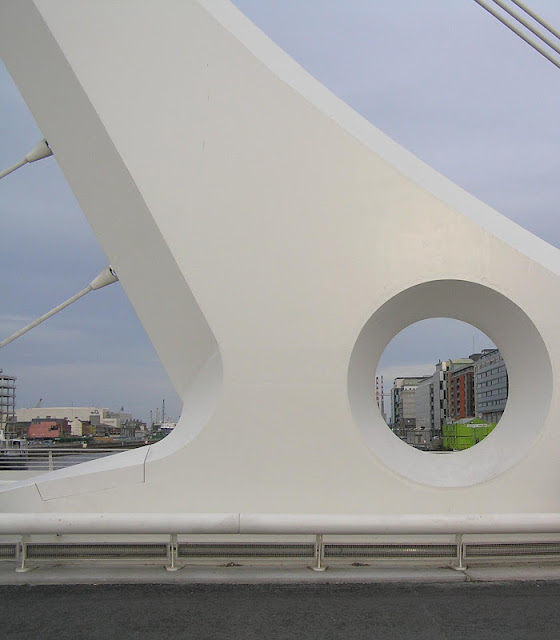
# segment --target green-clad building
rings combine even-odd
[[[488,423],[478,418],[474,418],[466,422],[459,422],[443,425],[443,449],[446,451],[458,451],[470,448],[485,438],[496,427],[496,423]]]

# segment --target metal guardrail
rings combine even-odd
[[[465,563],[477,565],[528,562],[560,562],[560,541],[502,542],[464,541],[460,535],[454,542],[429,542],[418,540],[383,542],[372,539],[367,542],[331,541],[318,534],[308,541],[235,541],[235,537],[223,541],[179,540],[175,533],[157,540],[132,540],[128,538],[121,541],[92,540],[90,535],[84,540],[53,541],[35,540],[30,536],[21,536],[18,541],[0,543],[0,560],[16,562],[16,572],[26,572],[44,563],[81,563],[108,562],[121,565],[135,563],[164,565],[170,572],[189,565],[243,566],[248,565],[303,565],[315,571],[324,571],[329,565],[374,566],[387,566],[387,564],[433,566],[464,571],[468,568]]]
[[[532,559],[560,560],[560,514],[546,513],[504,514],[409,514],[403,515],[195,513],[4,513],[0,521],[0,535],[18,536],[17,555],[21,565],[15,571],[28,571],[27,560],[124,560],[161,561],[166,556],[168,570],[176,570],[180,561],[189,563],[201,559],[236,559],[277,561],[281,559],[303,562],[308,557],[312,569],[319,572],[325,569],[325,562],[359,560],[356,565],[383,560],[398,560],[435,561],[458,570],[467,569],[463,560],[483,562],[500,560],[514,561]],[[34,541],[32,535],[102,536],[99,542],[78,543],[72,540],[45,543]],[[395,536],[395,541],[347,542],[328,540],[331,535],[349,537],[357,536]],[[507,537],[498,543],[464,540],[467,534],[503,534]],[[506,541],[513,534],[554,534],[547,540]],[[161,536],[166,542],[152,547],[136,540],[147,534]],[[228,539],[221,542],[193,540],[192,534],[227,535]],[[415,536],[454,536],[454,541],[445,543],[423,542]],[[304,536],[310,538],[309,542],[279,543],[278,536]],[[241,541],[242,535],[269,537],[269,543]],[[122,544],[102,540],[108,535],[129,535]],[[409,537],[409,542],[398,542],[398,535]],[[11,556],[11,547],[5,550],[7,556]]]
[[[0,449],[0,471],[35,471],[39,473],[61,469],[88,461],[111,455],[136,448],[136,447],[31,447],[19,449]]]

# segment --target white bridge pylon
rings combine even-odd
[[[57,0],[3,2],[0,9],[0,54],[31,110],[185,405],[177,429],[161,443],[21,482],[0,492],[0,509],[13,512],[321,513],[350,514],[556,512],[560,509],[560,416],[558,370],[560,365],[560,253],[458,188],[393,142],[312,78],[225,0],[179,0],[154,3]],[[391,434],[375,405],[375,369],[382,351],[395,334],[417,320],[439,316],[453,317],[476,325],[498,345],[507,363],[510,387],[507,409],[499,427],[479,445],[464,452],[438,456],[414,450]]]

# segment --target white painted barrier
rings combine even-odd
[[[251,534],[347,535],[414,534],[420,535],[441,534],[465,534],[560,533],[560,514],[549,513],[501,514],[413,514],[407,515],[285,514],[201,513],[184,514],[170,513],[4,513],[0,520],[0,535],[65,534]]]

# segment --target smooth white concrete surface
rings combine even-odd
[[[110,1],[20,0],[0,4],[0,53],[54,153],[184,403],[183,415],[173,434],[144,453],[126,454],[1,488],[0,509],[17,512],[116,512],[392,514],[558,512],[560,507],[559,356],[560,253],[478,201],[413,157],[322,87],[225,0]],[[481,444],[466,452],[436,457],[406,447],[387,430],[374,406],[373,375],[382,349],[400,329],[419,319],[442,315],[465,320],[485,331],[503,351],[510,376],[509,406],[498,428]]]
[[[0,524],[0,535],[64,534],[183,534],[278,535],[392,535],[509,534],[557,534],[560,530],[560,514],[542,513],[514,514],[406,514],[394,515],[308,514],[186,513],[81,513],[56,512],[42,513],[10,513],[4,512]]]

